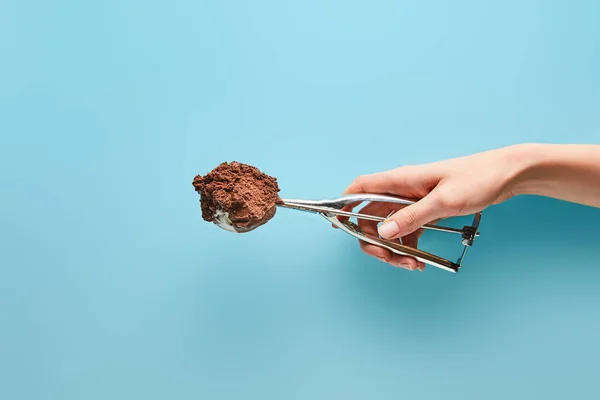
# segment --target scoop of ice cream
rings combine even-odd
[[[268,175],[253,166],[233,161],[232,163],[223,162],[205,176],[197,175],[193,181],[193,186],[200,195],[203,220],[217,223],[221,226],[231,223],[237,232],[246,232],[254,229],[270,220],[276,214],[276,205],[282,202],[278,194],[279,189],[276,178]]]

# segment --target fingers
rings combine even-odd
[[[352,210],[363,202],[362,201],[358,201],[349,204],[345,206],[341,209],[343,211],[350,212],[354,211]],[[349,219],[349,217],[339,216],[338,218],[341,220],[345,220]]]
[[[428,223],[443,216],[439,213],[443,212],[438,206],[436,197],[433,193],[416,202],[398,211],[390,217],[379,227],[378,232],[381,237],[387,239],[394,239],[408,235],[414,232],[423,225]]]
[[[410,270],[418,270],[423,271],[425,267],[424,263],[418,261],[414,258],[397,254],[379,246],[368,243],[363,241],[359,241],[362,251],[369,255],[373,256],[384,262],[388,263],[394,266]],[[398,205],[400,204],[372,202],[363,207],[359,212],[365,214],[383,217],[390,215],[390,211],[395,214],[388,218],[387,223],[394,222],[398,214],[411,207],[423,202],[423,200],[410,206]],[[418,239],[424,231],[419,227],[426,222],[421,224],[416,225],[412,231],[402,237],[402,243],[408,247],[418,248]],[[358,219],[358,225],[365,234],[377,237],[382,235],[378,231],[377,222],[363,219]],[[356,204],[346,207],[350,210]],[[432,200],[427,198],[425,205]],[[435,215],[429,222],[437,219]],[[394,239],[400,237],[400,235],[396,235]]]
[[[437,184],[440,178],[431,167],[431,165],[424,165],[422,166],[405,166],[393,170],[361,176],[354,180],[348,188],[344,191],[343,195],[350,194],[360,193],[389,194],[418,199],[427,195]],[[341,210],[350,211],[357,206],[361,202],[356,202],[345,207]],[[337,217],[342,221],[347,220],[347,217]]]
[[[340,210],[350,212],[357,206],[362,203],[362,201],[358,201],[347,205]],[[341,221],[347,221],[349,218],[350,217],[342,216],[337,216],[337,218]],[[337,229],[337,225],[336,227],[333,223],[332,226],[332,227],[336,229]]]
[[[359,244],[362,251],[368,255],[378,258],[380,261],[391,264],[391,260],[393,259],[393,253],[388,250],[381,247],[363,241],[359,241]]]
[[[438,183],[439,179],[431,170],[429,166],[425,165],[423,166],[407,166],[383,172],[365,175],[359,177],[352,182],[344,192],[344,194],[365,193],[386,193],[418,198],[422,197]]]
[[[360,248],[367,254],[373,256],[384,262],[388,263],[396,267],[412,270],[424,270],[424,265],[413,258],[405,256],[399,255],[379,246],[362,241],[360,241]],[[395,204],[374,202],[368,204],[360,210],[360,214],[366,214],[380,216],[385,216],[405,206]],[[362,219],[358,219],[358,225],[365,234],[377,237],[377,222]],[[403,244],[416,248],[418,244],[418,238],[421,234],[423,230],[418,230],[417,232],[402,239]]]
[[[404,205],[394,205],[390,203],[371,202],[358,211],[362,214],[377,216],[384,218],[392,212],[396,211]],[[378,222],[364,219],[358,219],[358,225],[364,233],[374,236],[378,236],[377,227]]]
[[[418,270],[423,271],[424,267],[422,263],[417,262],[417,260],[411,257],[400,255],[392,252],[386,249],[363,241],[359,241],[360,246],[362,251],[368,255],[378,258],[381,261],[389,264],[395,267],[401,268],[413,271]]]
[[[418,248],[418,244],[419,238],[422,234],[422,230],[417,230],[417,231],[409,235],[402,238],[402,243],[407,246],[414,248]],[[410,259],[410,265],[415,267],[412,269],[417,269],[421,271],[425,270],[425,264],[409,257],[406,257]]]

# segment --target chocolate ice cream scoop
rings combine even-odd
[[[206,175],[195,177],[193,184],[201,198],[201,206],[203,218],[216,224],[223,229],[233,232],[242,233],[250,231],[264,224],[274,216],[278,206],[296,210],[319,214],[334,226],[363,242],[384,248],[393,253],[414,258],[419,261],[452,272],[458,272],[467,248],[473,245],[475,238],[479,236],[478,230],[481,214],[476,212],[472,224],[461,229],[437,225],[425,224],[421,228],[430,230],[457,234],[461,236],[464,249],[459,259],[455,262],[404,244],[397,240],[387,240],[364,232],[358,224],[349,221],[348,217],[364,221],[384,222],[388,217],[362,212],[356,213],[351,209],[360,203],[387,203],[386,209],[396,209],[413,204],[416,200],[387,195],[363,193],[346,195],[332,200],[281,199],[278,194],[279,188],[276,179],[260,171],[256,167],[236,162],[225,162]]]
[[[269,176],[253,166],[234,161],[230,163],[224,162],[204,176],[197,175],[193,181],[193,185],[201,198],[201,206],[203,219],[215,223],[221,227],[234,232],[248,232],[262,225],[271,219],[276,214],[276,206],[282,202],[278,194],[279,189],[276,178]]]

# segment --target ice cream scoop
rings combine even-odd
[[[352,218],[382,222],[387,218],[379,216],[345,211],[344,207],[365,202],[377,202],[404,205],[413,204],[416,200],[377,194],[353,194],[330,200],[305,200],[281,199],[278,194],[279,190],[276,179],[249,165],[234,162],[223,163],[205,176],[196,176],[193,183],[201,198],[201,206],[203,218],[230,232],[241,233],[248,232],[266,223],[275,215],[277,206],[320,214],[334,226],[362,241],[385,248],[394,253],[413,257],[417,260],[448,271],[457,272],[466,253],[467,248],[473,245],[475,238],[479,236],[478,229],[482,213],[475,214],[472,224],[459,229],[455,228],[428,224],[420,227],[424,229],[457,234],[461,236],[464,248],[459,259],[455,262],[421,250],[404,245],[398,240],[388,240],[364,233],[357,225],[348,219]]]

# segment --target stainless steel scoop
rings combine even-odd
[[[455,262],[418,249],[403,245],[398,241],[387,240],[376,236],[365,234],[358,225],[348,220],[340,220],[338,216],[382,222],[387,218],[373,215],[351,212],[342,210],[346,205],[365,202],[376,202],[409,205],[416,201],[398,197],[374,194],[351,194],[336,199],[315,201],[291,199],[283,199],[283,203],[277,206],[308,212],[318,213],[338,228],[360,240],[385,248],[397,254],[413,257],[417,260],[444,270],[452,272],[458,272],[468,248],[473,245],[475,238],[479,236],[478,230],[481,217],[481,213],[475,213],[472,224],[461,229],[434,225],[423,225],[423,229],[456,234],[460,235],[464,248],[459,259]],[[218,226],[228,231],[240,233],[249,230],[233,224],[226,212],[218,212],[214,221]]]

